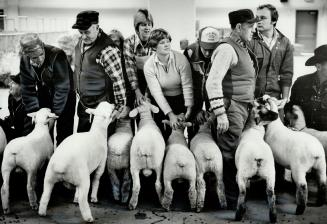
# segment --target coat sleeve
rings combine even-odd
[[[293,47],[289,40],[288,41],[286,46],[286,50],[281,67],[279,72],[280,78],[280,83],[281,87],[285,86],[289,86],[288,87],[292,85],[293,71]]]

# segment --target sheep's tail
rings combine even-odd
[[[256,163],[258,168],[260,168],[262,164],[263,159],[261,158],[256,158],[254,159]]]
[[[149,177],[152,173],[152,170],[150,169],[143,169],[142,172],[145,177]]]

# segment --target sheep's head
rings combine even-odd
[[[292,111],[286,113],[286,118],[289,122],[289,126],[292,128],[299,130],[301,130],[306,127],[306,123],[305,119],[304,114],[300,106],[296,105],[293,105],[292,107]]]
[[[101,118],[107,120],[109,124],[110,123],[112,118],[111,118],[114,108],[114,104],[111,104],[107,102],[100,102],[96,108],[95,109],[89,108],[86,109],[85,112],[91,115],[94,115],[96,119],[97,118]]]
[[[48,125],[51,120],[54,120],[58,118],[58,116],[56,114],[52,113],[50,109],[48,108],[41,108],[36,112],[28,113],[27,115],[32,118],[32,122],[37,124],[41,124]]]
[[[271,122],[277,119],[279,115],[278,113],[278,109],[276,99],[266,95],[262,97],[257,99],[253,102],[253,105],[250,116],[254,119],[257,125],[261,124],[262,125],[266,125]]]
[[[142,114],[151,113],[151,110],[153,113],[157,113],[159,112],[159,108],[151,104],[150,102],[146,101],[142,101],[142,102],[139,106],[135,108],[131,111],[130,110],[129,115],[132,119],[133,118],[137,116],[137,114]]]

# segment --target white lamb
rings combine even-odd
[[[237,170],[236,178],[239,189],[239,193],[236,213],[235,218],[236,221],[240,221],[245,213],[246,209],[245,199],[247,187],[249,187],[251,177],[258,177],[266,181],[266,190],[269,207],[269,217],[271,223],[275,223],[277,219],[277,214],[276,210],[274,189],[275,185],[275,167],[273,154],[270,147],[264,140],[265,130],[263,125],[277,119],[279,113],[276,113],[269,111],[263,116],[261,122],[258,114],[260,112],[260,105],[255,101],[244,130],[240,138],[240,141],[235,154],[235,163]]]
[[[162,207],[168,211],[170,210],[170,206],[172,202],[173,196],[174,191],[172,187],[172,181],[176,179],[184,179],[189,181],[189,187],[188,194],[190,202],[191,210],[196,208],[197,193],[196,188],[196,164],[194,156],[189,149],[185,138],[184,133],[185,126],[191,126],[191,124],[186,123],[181,125],[181,127],[175,130],[172,130],[172,132],[168,139],[166,149],[166,154],[164,164],[163,176],[164,188],[164,193],[161,200]],[[163,121],[163,123],[169,124],[169,121]]]
[[[292,114],[290,118],[290,127],[294,128],[296,130],[302,131],[311,135],[315,137],[320,141],[323,146],[325,151],[325,156],[327,152],[327,131],[319,131],[311,128],[307,128],[306,125],[304,114],[300,107],[297,105],[293,105],[292,110]]]
[[[8,214],[10,212],[9,201],[9,181],[11,172],[15,167],[19,167],[26,171],[27,175],[27,191],[30,205],[33,210],[37,210],[38,206],[37,202],[37,198],[35,190],[37,174],[38,170],[41,169],[46,160],[50,158],[54,150],[54,146],[50,136],[48,124],[51,119],[55,119],[58,117],[51,112],[49,108],[43,108],[36,112],[28,114],[35,122],[35,126],[32,132],[26,136],[16,138],[9,142],[4,151],[3,160],[1,170],[2,171],[3,183],[1,190],[2,207],[4,214]]]
[[[165,150],[165,142],[162,135],[160,130],[157,126],[152,117],[151,112],[158,113],[159,109],[148,102],[144,101],[141,105],[131,111],[129,115],[133,118],[140,114],[140,120],[138,130],[133,139],[130,154],[130,169],[133,182],[132,195],[129,204],[129,209],[135,209],[137,205],[138,201],[138,197],[140,190],[140,179],[139,174],[141,170],[146,177],[151,175],[153,169],[156,174],[156,178],[155,187],[159,200],[161,199],[161,195],[162,185],[160,180],[162,171],[162,167]]]
[[[121,202],[126,203],[129,197],[130,185],[131,185],[130,170],[129,171],[130,163],[130,150],[132,142],[133,135],[130,118],[123,115],[121,115],[121,118],[117,121],[116,126],[115,133],[109,137],[108,142],[108,147],[107,168],[111,182],[113,195],[115,200],[118,201],[120,200],[120,194],[121,196]],[[123,178],[122,184],[117,174],[118,169],[124,171]],[[128,117],[129,108],[126,107],[126,112]]]
[[[91,202],[98,202],[97,193],[99,185],[99,180],[103,173],[106,165],[107,151],[107,130],[108,126],[111,121],[111,115],[115,105],[110,104],[107,102],[101,102],[96,109],[86,109],[86,112],[94,115],[94,119],[90,131],[82,133],[76,133],[66,138],[58,147],[51,158],[48,165],[45,176],[43,193],[40,201],[40,205],[38,213],[42,216],[46,215],[47,207],[54,184],[60,181],[64,181],[76,186],[75,198],[77,198],[83,219],[88,222],[92,222],[93,220],[88,202],[88,194],[90,186],[90,175],[94,170],[95,172],[92,183]]]
[[[266,129],[265,140],[271,148],[276,162],[286,168],[291,169],[293,179],[297,187],[296,194],[296,200],[297,204],[296,213],[298,215],[303,213],[306,207],[308,191],[306,179],[306,173],[313,169],[317,170],[319,186],[318,199],[317,204],[321,205],[325,202],[326,196],[326,166],[325,153],[322,145],[315,137],[303,132],[293,131],[284,126],[280,119],[278,119],[268,124]],[[278,110],[277,106],[279,103],[276,99],[268,98],[268,103],[270,106],[272,111],[277,112]]]
[[[7,144],[7,140],[6,135],[2,127],[0,125],[0,154],[1,156]]]
[[[212,136],[211,130],[212,120],[208,118],[207,113],[203,111],[202,115],[207,121],[200,125],[199,131],[193,138],[190,143],[190,149],[193,153],[196,161],[197,183],[197,212],[201,211],[204,205],[205,194],[206,190],[206,184],[204,178],[204,173],[210,172],[214,174],[216,178],[217,182],[216,190],[221,208],[226,208],[227,206],[224,187],[223,178],[223,163],[221,151],[214,140]]]

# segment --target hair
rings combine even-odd
[[[276,26],[279,16],[277,9],[272,5],[270,4],[265,4],[261,5],[256,9],[259,10],[266,8],[269,10],[270,10],[271,16],[271,21],[276,23],[273,25]]]
[[[151,31],[148,43],[149,47],[154,48],[156,48],[159,42],[164,39],[169,39],[170,42],[172,39],[169,33],[165,30],[161,28],[158,28]]]
[[[118,37],[120,41],[120,45],[122,45],[119,47],[122,47],[124,42],[124,37],[120,31],[116,29],[113,29],[109,31],[108,35],[111,39],[112,36],[116,36]]]

